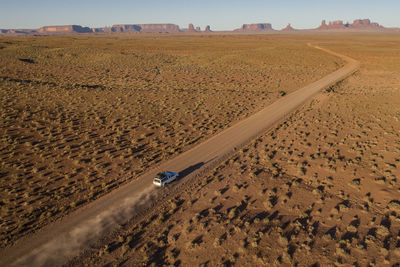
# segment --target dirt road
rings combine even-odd
[[[183,184],[195,178],[198,173],[220,162],[223,157],[232,153],[238,148],[263,133],[280,120],[321,90],[330,86],[344,79],[356,71],[359,66],[359,62],[346,56],[309,44],[311,46],[344,59],[347,63],[344,67],[307,86],[300,89],[282,98],[255,114],[236,124],[190,150],[164,163],[156,169],[149,171],[134,181],[91,203],[56,222],[45,227],[36,233],[21,239],[13,247],[0,251],[0,266],[59,266],[78,254],[86,247],[102,236],[105,232],[113,229],[118,225],[132,218],[142,205],[150,203],[156,205],[157,194],[165,194],[168,190],[158,190],[152,184],[152,179],[158,170],[171,170],[181,172],[183,176],[177,184]]]

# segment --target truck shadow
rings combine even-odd
[[[195,171],[202,167],[205,163],[203,162],[199,162],[201,163],[198,163],[194,165],[192,165],[187,168],[183,170],[179,173],[179,179],[182,179],[190,174]]]
[[[206,162],[200,162],[196,164],[192,165],[185,169],[180,172],[179,173],[179,177],[177,178],[181,179],[185,177],[199,169],[204,166],[204,165],[209,163],[215,160],[218,157],[214,157]]]

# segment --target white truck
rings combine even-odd
[[[166,184],[170,183],[175,180],[176,180],[180,173],[171,171],[167,171],[165,172],[161,172],[157,174],[153,181],[153,184],[160,187],[164,187]]]

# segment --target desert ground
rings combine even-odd
[[[267,266],[271,265],[300,266],[354,265],[359,266],[397,266],[400,262],[400,185],[398,180],[400,115],[400,45],[400,35],[341,35],[337,36],[297,37],[317,41],[320,45],[359,60],[362,64],[359,72],[339,84],[324,91],[267,133],[259,137],[223,163],[151,212],[147,217],[140,221],[131,221],[71,262],[70,265],[139,266],[153,265],[196,266]]]
[[[335,57],[305,46],[302,42],[264,37],[216,36],[116,36],[91,37],[73,36],[4,38],[0,39],[0,59],[1,150],[1,246],[6,247],[22,236],[30,233],[83,205],[134,179],[144,171],[186,150],[286,94],[323,76],[341,66],[342,62]]]
[[[215,35],[193,36],[36,37],[0,39],[1,159],[1,246],[6,247],[55,220],[132,180],[148,169],[152,168],[203,141],[285,95],[340,68],[344,64],[340,59],[305,45],[311,42],[359,60],[361,65],[360,71],[338,85],[328,88],[264,135],[260,136],[214,169],[156,207],[142,219],[128,222],[71,261],[68,265],[173,265],[177,266],[208,265],[324,265],[328,264],[393,265],[400,263],[400,185],[397,180],[399,159],[400,99],[400,36],[396,35],[307,35]]]

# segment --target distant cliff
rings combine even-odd
[[[328,25],[324,19],[321,23],[321,25],[315,30],[321,30],[325,31],[326,30],[343,30],[364,31],[374,31],[385,30],[385,28],[377,23],[372,22],[368,19],[358,19],[353,21],[353,23],[345,23],[341,20],[340,20],[329,22]]]
[[[0,32],[2,34],[34,34],[38,33],[37,30],[31,29],[1,29]]]
[[[128,32],[153,32],[158,33],[165,32],[170,32],[172,33],[181,31],[178,25],[172,24],[123,24],[119,25],[114,25],[111,27],[95,28],[83,27],[79,25],[73,25],[51,26],[44,26],[36,30],[36,29],[25,30],[19,29],[0,29],[0,34],[42,34],[46,35],[51,34],[66,34],[89,33],[97,33]]]
[[[269,31],[273,31],[272,26],[270,23],[260,23],[256,24],[243,24],[241,28],[237,29],[236,29],[233,31],[240,32],[260,32]]]
[[[106,32],[104,33],[113,32],[153,32],[157,33],[162,32],[170,32],[172,33],[181,31],[178,25],[172,24],[120,24],[116,25],[111,26],[113,27],[98,28],[94,28],[90,31],[95,32]]]
[[[359,19],[353,21],[353,24],[350,24],[349,27],[355,29],[383,29],[385,28],[377,23],[373,22],[372,22],[368,19]]]
[[[180,29],[178,25],[172,24],[140,24],[137,26],[141,27],[140,33],[141,32],[180,32]]]
[[[0,35],[18,35],[35,34],[39,35],[62,34],[100,33],[124,33],[128,32],[137,33],[146,32],[159,33],[198,32],[202,32],[200,27],[196,27],[192,24],[188,24],[188,29],[180,29],[178,25],[174,24],[117,24],[110,27],[94,28],[85,27],[78,25],[49,26],[45,26],[38,29],[0,29]],[[294,29],[291,24],[279,31],[283,32],[306,31],[336,31],[343,32],[348,31],[353,32],[358,31],[363,32],[387,31],[400,32],[400,28],[386,28],[375,22],[372,22],[368,19],[358,19],[350,23],[344,23],[341,19],[327,23],[324,19],[318,28],[314,29],[306,29],[302,30]],[[235,29],[234,32],[263,33],[269,33],[278,32],[273,29],[271,23],[259,23],[255,24],[243,24],[241,28]],[[204,32],[212,32],[210,26],[206,26]]]
[[[113,25],[113,26],[109,28],[105,28],[108,30],[105,32],[140,32],[141,28],[139,25],[132,25],[126,24],[124,25]]]
[[[87,27],[83,27],[79,25],[64,25],[62,26],[44,26],[37,30],[38,33],[43,34],[56,34],[75,33],[88,33],[92,32],[91,28]]]

